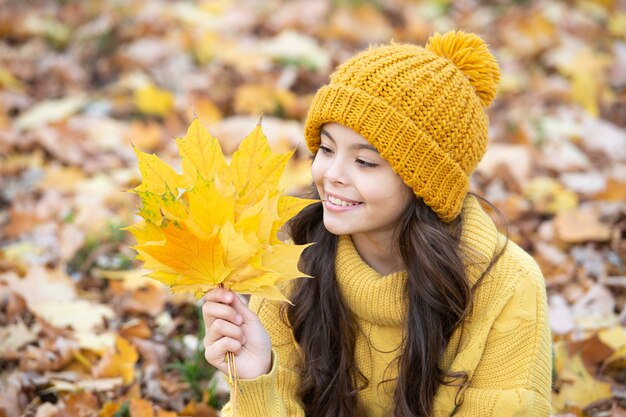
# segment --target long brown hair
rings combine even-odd
[[[435,393],[441,384],[464,384],[467,374],[444,372],[440,367],[440,362],[453,333],[468,313],[471,305],[472,291],[466,272],[460,245],[462,226],[461,214],[452,222],[442,223],[428,206],[417,197],[406,207],[396,231],[398,248],[407,272],[406,290],[407,312],[402,349],[398,359],[398,375],[394,397],[394,417],[426,417],[432,414]],[[320,203],[308,207],[290,221],[288,226],[291,237],[296,244],[317,242],[303,252],[299,265],[301,270],[316,279],[298,279],[291,295],[293,305],[285,306],[287,319],[303,354],[303,365],[299,393],[307,416],[324,417],[351,417],[356,415],[358,391],[366,387],[369,382],[356,366],[354,355],[355,343],[358,329],[351,313],[343,301],[335,281],[335,259],[338,237],[327,231],[323,223],[323,209]],[[483,277],[503,252],[504,248],[492,260],[483,274]]]

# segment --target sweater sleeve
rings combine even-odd
[[[233,416],[242,417],[304,417],[304,412],[297,395],[299,385],[300,363],[299,356],[291,329],[280,317],[280,304],[257,298],[252,296],[249,305],[250,309],[257,314],[268,333],[272,342],[272,366],[269,373],[253,379],[239,380],[240,390],[235,404],[228,402],[221,411],[222,417],[229,417]]]
[[[531,268],[530,271],[520,271],[522,275],[514,289],[512,295],[490,327],[482,354],[469,385],[462,393],[462,403],[454,416],[463,417],[511,417],[515,416],[546,417],[551,413],[551,338],[547,316],[547,307],[544,280],[538,268]]]

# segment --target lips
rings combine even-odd
[[[327,201],[332,205],[345,207],[354,206],[362,204],[361,202],[354,201],[343,199],[333,195],[327,194]]]

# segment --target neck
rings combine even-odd
[[[389,241],[379,240],[373,240],[364,235],[355,234],[351,235],[354,246],[362,260],[369,266],[381,275],[385,275],[402,270],[405,268],[401,257],[396,246]]]

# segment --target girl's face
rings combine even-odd
[[[412,191],[392,169],[388,162],[381,157],[376,149],[362,136],[348,127],[335,123],[324,124],[321,134],[321,143],[312,165],[312,176],[320,196],[323,201],[324,213],[323,218],[325,227],[332,233],[338,235],[352,235],[353,240],[364,240],[380,244],[391,243],[394,230],[404,209],[412,198]]]

